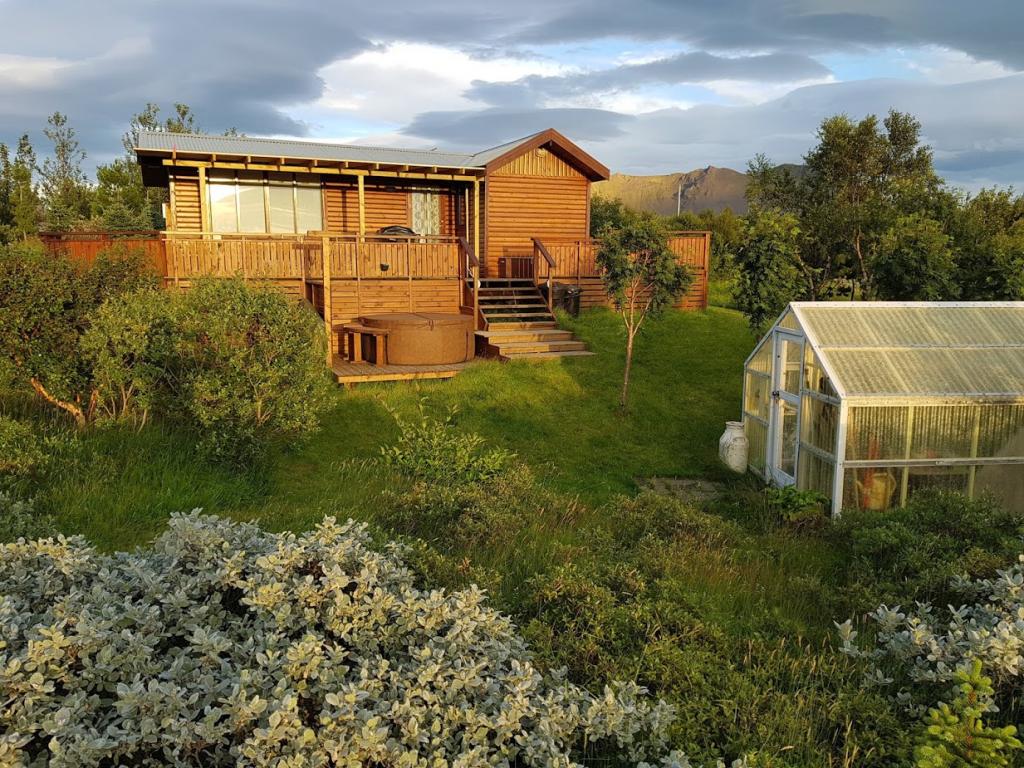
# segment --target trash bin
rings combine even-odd
[[[552,307],[556,309],[561,309],[573,316],[578,316],[580,311],[580,300],[581,290],[577,286],[556,282],[551,286],[552,300]],[[546,295],[547,290],[546,286],[542,286],[542,292]]]

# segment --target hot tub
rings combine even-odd
[[[439,365],[464,362],[473,358],[475,354],[474,320],[470,315],[438,313],[395,313],[362,316],[359,321],[365,326],[388,329],[387,350],[388,363],[394,365]]]

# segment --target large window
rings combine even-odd
[[[211,230],[217,233],[301,233],[323,230],[323,218],[321,189],[318,181],[311,182],[289,174],[230,173],[211,171],[207,184]]]

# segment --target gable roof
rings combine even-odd
[[[1024,400],[1024,302],[792,302],[790,310],[833,381],[836,390],[844,397],[985,398]]]
[[[564,136],[553,129],[547,130],[474,153],[327,143],[299,140],[189,134],[160,131],[140,131],[135,148],[137,156],[157,155],[194,156],[249,157],[331,162],[341,162],[442,168],[490,172],[525,153],[546,145],[592,180],[606,179],[609,174],[608,169]]]

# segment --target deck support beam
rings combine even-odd
[[[206,167],[198,167],[198,181],[201,227],[203,231],[209,231],[213,228],[210,223],[207,189],[206,171]]]
[[[473,245],[474,253],[480,261],[481,268],[485,265],[481,255],[480,246],[480,183],[479,179],[474,179],[473,184],[473,219],[474,225],[473,230]]]

